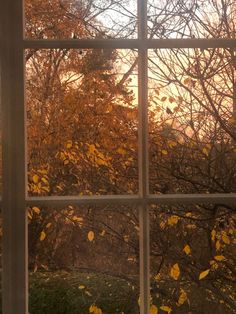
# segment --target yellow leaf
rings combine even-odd
[[[187,217],[192,217],[194,215],[190,212],[188,212],[184,215]]]
[[[214,259],[217,261],[224,261],[227,259],[222,255],[217,255],[213,257],[215,258]]]
[[[89,313],[94,313],[95,307],[95,305],[93,304],[91,305],[90,305],[89,309]]]
[[[173,279],[178,280],[178,279],[180,275],[180,269],[178,264],[177,263],[173,265],[171,269],[170,274]]]
[[[191,254],[191,249],[189,245],[185,245],[184,249],[183,250],[187,255]]]
[[[219,266],[215,260],[212,260],[210,261],[211,269],[216,270]]]
[[[192,224],[188,224],[186,227],[189,229],[196,229],[196,225]]]
[[[163,155],[167,155],[169,153],[165,150],[163,150],[161,152]]]
[[[64,166],[65,165],[69,164],[69,160],[67,159],[66,158],[63,162]]]
[[[163,221],[160,222],[160,227],[162,230],[165,229],[166,225],[167,224]]]
[[[104,236],[106,232],[105,230],[101,230],[103,231],[99,234],[102,236]]]
[[[85,286],[84,285],[80,285],[79,288],[80,290],[85,289]]]
[[[96,150],[96,148],[94,144],[90,144],[89,143],[88,148],[90,154],[94,154]]]
[[[155,275],[154,279],[157,281],[161,280],[161,274],[159,273],[156,275]]]
[[[161,310],[168,313],[169,314],[173,311],[172,310],[169,306],[162,305],[160,308]]]
[[[211,232],[211,237],[212,241],[215,241],[216,237],[216,232],[214,228]]]
[[[216,242],[216,250],[219,251],[221,247],[220,241],[218,239]]]
[[[113,109],[113,106],[110,104],[108,104],[106,109],[106,113],[110,113]]]
[[[155,305],[151,305],[150,310],[150,314],[157,314],[158,313],[158,309]]]
[[[207,148],[203,148],[203,150],[202,150],[204,154],[208,156],[209,154],[209,152]]]
[[[43,230],[40,235],[40,239],[39,237],[40,241],[44,241],[45,237],[46,239],[46,234]]]
[[[117,150],[117,154],[118,153],[121,155],[125,155],[126,153],[126,151],[122,148],[118,148]]]
[[[102,310],[93,304],[92,304],[89,309],[89,313],[100,314],[102,314]]]
[[[187,299],[187,294],[181,287],[180,294],[178,301],[178,305],[182,305],[186,302],[188,298]]]
[[[94,236],[95,236],[93,231],[89,231],[87,236],[89,241],[92,242],[94,240]]]
[[[222,232],[222,241],[226,244],[230,244],[230,240],[226,233],[224,232]]]
[[[123,238],[125,242],[129,242],[129,235],[124,235]]]
[[[139,295],[138,302],[139,307],[141,303],[141,299]]]
[[[199,278],[199,280],[202,280],[203,279],[209,274],[210,270],[211,269],[208,269],[200,273]]]
[[[34,175],[32,178],[33,181],[36,185],[39,181],[39,179],[38,175]]]
[[[89,291],[85,291],[85,294],[91,297],[92,295]]]
[[[174,225],[178,223],[179,217],[175,215],[172,215],[174,216],[170,216],[168,219],[168,223],[167,221],[168,225]]]
[[[32,220],[33,217],[30,211],[28,211],[28,218]]]
[[[171,148],[177,146],[177,142],[176,142],[172,140],[168,140],[168,146]]]
[[[46,184],[48,184],[48,180],[44,177],[42,178],[42,182],[44,182]]]
[[[40,213],[40,209],[37,207],[33,207],[32,209],[35,213],[39,215]]]
[[[51,227],[52,223],[48,223],[46,226],[47,229]]]
[[[67,142],[66,147],[68,149],[70,149],[72,146],[72,141],[71,140]]]
[[[74,216],[73,216],[72,220],[76,222],[83,222],[83,218],[82,217]]]

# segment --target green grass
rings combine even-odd
[[[90,305],[94,304],[102,310],[103,314],[139,314],[139,309],[137,301],[139,294],[139,287],[126,280],[115,277],[102,274],[71,272],[38,272],[30,275],[29,314],[88,314]]]

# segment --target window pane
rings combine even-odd
[[[89,38],[132,38],[136,37],[137,29],[137,7],[136,0],[120,0],[116,1],[112,0],[107,1],[95,0],[84,1],[66,0],[53,0],[49,1],[45,0],[41,1],[31,0],[25,0],[25,34],[27,38],[44,39],[68,39],[72,38],[76,39]]]
[[[235,271],[236,261],[235,257],[236,247],[236,223],[235,206],[221,205],[200,205],[162,206],[158,206],[154,205],[150,207],[150,234],[151,289],[152,301],[154,305],[161,309],[165,306],[171,309],[173,313],[179,314],[186,313],[205,313],[228,314],[235,313],[236,309],[236,302]]]
[[[139,292],[139,242],[138,238],[139,226],[137,210],[124,206],[83,206],[77,207],[69,206],[60,210],[55,210],[51,208],[33,207],[28,209],[29,223],[29,251],[30,293],[29,298],[30,312],[35,314],[40,313],[50,313],[87,314],[92,306],[99,308],[104,313],[116,313],[139,314],[138,304]]]
[[[30,195],[58,195],[127,194],[138,193],[137,148],[137,57],[136,51],[126,50],[114,50],[97,49],[93,50],[26,50],[26,78],[28,157],[28,191]]]
[[[212,1],[196,0],[178,1],[180,0],[148,0],[148,29],[150,38],[235,38],[235,22],[236,10],[235,1],[227,0],[220,1],[216,0]]]
[[[192,49],[152,50],[149,54],[149,106],[150,158],[150,187],[151,193],[223,193],[236,192],[236,115],[235,50],[230,49]]]

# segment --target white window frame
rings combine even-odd
[[[153,195],[148,192],[148,135],[147,80],[147,53],[149,48],[200,48],[231,47],[236,48],[236,39],[156,39],[148,40],[147,35],[147,0],[138,0],[138,39],[114,39],[104,40],[100,39],[82,40],[38,40],[24,39],[23,33],[24,29],[23,4],[23,0],[6,0],[1,2],[0,23],[1,93],[2,115],[3,182],[3,188],[1,204],[3,219],[3,267],[2,286],[3,314],[28,314],[28,256],[27,233],[28,226],[26,211],[27,206],[35,206],[46,205],[60,208],[65,205],[94,204],[129,204],[139,207],[140,231],[140,293],[141,297],[140,314],[149,314],[149,220],[148,205],[152,203],[157,204],[218,203],[235,204],[236,198],[236,193],[226,194],[183,194]],[[24,82],[24,51],[28,48],[113,48],[122,49],[137,48],[139,57],[138,71],[139,77],[139,186],[139,191],[138,195],[76,196],[31,197],[27,196],[27,181],[25,131]]]

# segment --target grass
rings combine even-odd
[[[38,272],[30,274],[29,314],[88,314],[90,305],[94,304],[101,309],[103,314],[138,314],[139,312],[138,302],[139,292],[139,287],[130,281],[102,274],[90,273],[68,272],[61,271],[59,272]]]

